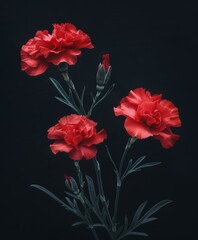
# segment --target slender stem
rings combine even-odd
[[[94,160],[93,160],[96,173],[97,181],[99,192],[102,197],[104,197],[104,191],[102,182],[101,173],[99,162],[98,162],[96,157],[94,157]]]
[[[118,171],[118,169],[112,157],[108,147],[109,146],[105,145],[107,153],[109,157],[109,158],[113,165],[116,173],[116,174],[120,173]]]
[[[79,165],[79,161],[76,160],[75,162],[74,160],[74,164],[76,168],[79,182],[81,191],[83,191],[83,178],[81,170]]]
[[[93,224],[90,214],[89,209],[87,207],[85,200],[83,186],[84,182],[83,184],[83,176],[79,165],[79,161],[74,161],[74,164],[76,168],[79,182],[81,191],[81,202],[85,210],[85,214],[86,214],[89,226],[95,239],[95,240],[99,240],[99,238],[94,227],[93,228]]]
[[[125,159],[128,152],[131,147],[131,146],[136,140],[137,139],[133,137],[129,137],[128,141],[125,147],[125,149],[122,156],[119,168],[119,175],[121,176],[123,164]]]
[[[75,95],[77,100],[78,100],[80,107],[81,110],[83,115],[86,115],[86,112],[84,108],[80,98],[78,94],[74,85],[75,84],[72,84],[72,88],[71,88],[74,94]]]
[[[99,238],[94,227],[91,227],[91,230],[93,235],[95,239],[95,240],[99,240]]]
[[[123,153],[121,159],[119,169],[119,173],[117,177],[117,181],[116,194],[114,208],[114,214],[113,219],[115,224],[117,219],[118,206],[120,194],[121,186],[122,186],[122,182],[121,178],[122,170],[124,162],[125,159],[128,152],[131,147],[131,146],[136,140],[136,138],[132,137],[131,136],[128,140]]]
[[[94,98],[91,106],[88,112],[87,117],[90,117],[92,113],[92,111],[99,96],[100,96],[101,92],[97,92]]]
[[[120,193],[121,185],[122,184],[120,180],[120,184],[117,183],[116,192],[115,202],[114,207],[114,215],[113,218],[115,224],[117,219],[118,205]]]
[[[84,108],[80,98],[73,82],[69,77],[68,74],[67,70],[66,72],[61,73],[64,79],[67,83],[70,89],[71,89],[75,96],[80,106],[80,110],[81,110],[83,115],[86,115],[86,112]]]
[[[102,182],[101,173],[99,162],[98,162],[96,157],[95,156],[93,160],[96,173],[97,182],[100,195],[100,198],[103,205],[105,209],[107,216],[108,221],[112,228],[113,233],[115,230],[115,228],[111,217],[110,214],[106,201],[106,197],[105,196]]]

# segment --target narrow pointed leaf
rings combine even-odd
[[[89,194],[91,202],[93,205],[93,206],[97,206],[97,200],[95,188],[93,181],[91,177],[87,175],[85,175],[87,181]]]
[[[74,110],[79,114],[80,114],[80,112],[76,106],[75,106],[70,102],[68,102],[70,101],[59,97],[55,97],[55,98],[65,104],[70,107]]]
[[[147,218],[142,221],[141,224],[143,224],[153,221],[157,220],[157,218],[155,217],[149,217],[151,218]]]
[[[124,225],[124,232],[127,230],[128,226],[128,218],[125,214]]]
[[[34,184],[30,185],[30,186],[42,191],[43,192],[45,193],[56,201],[60,203],[62,206],[69,207],[69,206],[60,199],[54,194],[47,189],[41,186],[36,184]]]
[[[59,92],[61,94],[64,99],[69,99],[69,96],[68,95],[60,84],[57,80],[51,77],[49,78]]]
[[[102,224],[94,224],[91,226],[96,227],[100,227],[107,228]]]
[[[73,94],[71,89],[69,89],[69,97],[70,101],[75,108],[78,109],[78,108],[75,101],[73,97]]]
[[[123,230],[124,226],[120,226],[116,231],[116,232],[115,236],[116,234],[116,238],[120,235]]]
[[[171,200],[163,200],[154,205],[151,209],[146,212],[146,214],[139,220],[141,221],[148,218],[163,207],[172,202]]]
[[[76,226],[84,224],[87,224],[85,222],[81,221],[77,222],[72,224],[73,227]]]
[[[86,87],[84,86],[82,91],[80,99],[81,99],[82,104],[83,106],[84,98]]]
[[[108,147],[106,144],[105,146],[108,156],[114,167],[114,171],[116,174],[117,176],[118,174],[118,169],[112,157]]]
[[[132,165],[133,161],[133,159],[129,159],[131,160],[129,161],[125,171],[124,172],[122,176],[122,180],[128,175]]]
[[[115,84],[112,84],[111,86],[103,96],[94,104],[94,108],[103,100],[111,93],[115,86]]]
[[[136,170],[144,168],[152,167],[158,165],[162,163],[160,162],[149,162],[151,163],[147,163],[140,166],[136,168]]]
[[[147,201],[146,201],[141,204],[140,205],[136,211],[135,213],[130,227],[132,227],[138,223],[142,213],[147,203]]]
[[[69,196],[79,200],[79,196],[68,192],[64,192]]]
[[[73,208],[74,206],[71,200],[67,197],[65,197],[65,198],[70,206]]]
[[[92,101],[94,101],[94,97],[92,91],[90,94]]]
[[[147,236],[145,237],[149,236],[149,235],[143,232],[130,232],[126,235],[142,236]]]
[[[139,158],[138,158],[134,163],[132,166],[133,169],[141,163],[146,157],[147,156],[143,156]]]

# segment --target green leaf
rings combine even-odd
[[[143,161],[146,157],[147,156],[140,156],[142,157],[138,158],[132,166],[133,169]]]
[[[73,106],[74,107],[80,112],[78,109],[78,108],[73,97],[73,94],[71,89],[69,89],[69,97],[70,101]]]
[[[137,169],[136,166],[138,166],[146,157],[147,156],[143,156],[139,158],[133,163],[133,159],[130,159],[130,160],[125,171],[122,176],[122,180],[128,175],[133,172],[139,171],[141,169]]]
[[[146,201],[141,204],[140,205],[136,211],[135,213],[130,227],[132,227],[139,222],[140,217],[147,203],[147,201]]]
[[[111,93],[115,86],[115,84],[112,84],[105,94],[94,104],[94,108],[103,100]]]
[[[78,206],[78,204],[76,200],[74,198],[73,200],[73,204],[74,208],[76,211],[80,216],[84,216],[83,215]]]
[[[59,97],[54,97],[58,100],[62,102],[73,109],[74,110],[79,114],[80,114],[80,112],[74,100],[71,89],[69,89],[69,95],[67,94],[59,82],[55,79],[50,77],[50,79],[53,84],[56,88],[63,98],[63,99]]]
[[[108,156],[114,167],[114,171],[116,174],[118,178],[119,176],[119,172],[117,167],[112,157],[108,147],[106,144],[105,146]]]
[[[130,232],[126,234],[128,235],[141,236],[147,236],[145,237],[149,236],[149,235],[143,232]]]
[[[128,232],[123,234],[119,237],[118,236],[118,240],[120,240],[125,237],[128,236],[145,236],[145,237],[149,236],[149,235],[143,232],[131,231]]]
[[[172,201],[170,200],[163,200],[154,205],[151,209],[146,212],[146,214],[139,220],[141,221],[148,218],[163,207],[167,205],[168,204],[172,203]]]
[[[149,217],[151,218],[146,218],[146,219],[142,221],[142,225],[143,224],[153,221],[157,220],[157,218],[155,217]]]
[[[76,226],[83,224],[87,224],[85,222],[81,221],[77,222],[72,224],[73,227]]]
[[[115,233],[116,239],[118,237],[123,230],[124,226],[120,226],[119,229],[118,227]]]
[[[124,232],[127,230],[128,226],[128,218],[125,214],[124,225]]]
[[[95,188],[94,183],[91,177],[87,175],[85,175],[87,181],[89,194],[91,202],[93,205],[93,206],[98,207],[98,197],[97,199]]]
[[[86,88],[84,85],[81,95],[81,97],[80,97],[82,105],[83,105],[85,92]]]
[[[74,206],[72,201],[67,197],[65,197],[65,198],[70,206],[73,208]]]
[[[124,172],[122,176],[122,180],[123,179],[130,173],[127,173],[131,170],[133,162],[133,159],[129,159],[131,160],[129,161],[125,171]]]
[[[79,196],[65,191],[65,193],[69,196],[79,200]]]
[[[53,84],[62,96],[64,99],[68,100],[69,98],[68,94],[67,94],[63,88],[57,80],[51,77],[49,78]]]
[[[32,187],[33,187],[45,193],[53,199],[58,202],[63,206],[67,208],[69,207],[69,206],[56,196],[54,195],[56,194],[54,194],[47,189],[41,186],[36,184],[33,184],[29,186]]]
[[[103,224],[94,224],[91,226],[96,227],[101,227],[105,228],[107,227]]]
[[[142,162],[146,157],[147,156],[143,156],[139,158],[133,163],[133,160],[131,159],[128,164],[126,169],[122,176],[122,180],[128,175],[133,172],[136,172],[142,170],[144,168],[152,167],[158,165],[162,163],[160,162],[153,162],[147,163],[140,165]]]
[[[141,170],[142,168],[146,168],[155,166],[161,164],[161,162],[149,162],[151,163],[147,163],[140,166],[135,169],[137,170]]]
[[[91,91],[90,95],[93,102],[94,102],[95,99],[93,93]]]
[[[55,98],[65,104],[70,107],[74,110],[79,114],[80,114],[80,113],[79,109],[72,104],[72,103],[65,99],[59,97],[55,97]]]

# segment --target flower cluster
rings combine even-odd
[[[107,135],[105,130],[97,130],[98,125],[95,121],[91,120],[92,113],[96,106],[102,102],[111,93],[114,88],[115,84],[108,85],[111,74],[110,55],[107,53],[102,55],[102,60],[98,67],[96,74],[96,84],[95,95],[91,95],[92,102],[88,108],[84,106],[84,98],[86,87],[83,88],[80,95],[75,88],[75,83],[69,78],[69,66],[77,63],[77,57],[81,55],[81,49],[85,48],[92,49],[93,47],[90,37],[81,30],[77,30],[73,24],[69,23],[63,24],[53,24],[53,29],[51,35],[47,30],[41,31],[37,31],[35,36],[22,46],[21,51],[21,70],[32,76],[36,76],[44,73],[51,64],[55,65],[59,71],[67,85],[66,91],[59,81],[51,77],[50,80],[60,94],[56,99],[63,103],[75,113],[60,118],[56,124],[48,129],[48,139],[53,141],[50,145],[51,150],[54,155],[60,152],[66,153],[69,159],[72,159],[76,168],[77,178],[71,176],[65,175],[65,183],[67,196],[64,201],[42,186],[34,184],[30,185],[44,192],[61,204],[64,208],[77,216],[81,221],[72,225],[86,224],[92,231],[95,240],[99,240],[100,236],[96,230],[97,227],[104,227],[110,240],[120,240],[125,237],[133,235],[140,236],[147,236],[147,234],[136,230],[139,226],[157,219],[153,216],[158,210],[171,202],[170,200],[163,200],[157,203],[143,214],[143,211],[146,205],[146,201],[139,205],[131,221],[126,215],[123,224],[121,219],[118,220],[118,214],[120,191],[123,182],[129,174],[150,167],[160,164],[160,162],[152,162],[144,163],[145,156],[141,156],[135,161],[132,159],[127,160],[127,155],[133,143],[139,140],[152,137],[160,141],[162,146],[167,149],[173,146],[180,136],[172,132],[172,127],[180,127],[181,125],[178,108],[170,101],[162,98],[162,94],[156,94],[152,95],[149,91],[143,88],[137,88],[129,92],[128,96],[122,98],[119,105],[113,108],[116,116],[125,116],[124,127],[129,136],[118,166],[112,157],[109,147],[105,145],[108,157],[111,162],[114,169],[116,181],[116,191],[115,198],[109,202],[104,191],[101,171],[100,162],[97,158],[97,145],[105,141]],[[96,185],[91,176],[85,175],[81,169],[79,160],[92,160],[94,165],[97,182]],[[110,210],[109,204],[113,202],[113,213]]]

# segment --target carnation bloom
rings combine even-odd
[[[62,62],[66,62],[68,65],[72,65],[76,64],[78,55],[81,55],[81,49],[84,48],[89,48],[89,49],[93,48],[90,37],[81,30],[77,30],[75,26],[69,23],[63,24],[53,24],[53,30],[51,35],[47,30],[41,31],[37,31],[35,37],[29,40],[26,44],[22,46],[21,51],[21,69],[31,76],[35,76],[44,73],[47,69],[51,63],[57,66]]]
[[[181,123],[178,110],[170,100],[161,99],[162,95],[160,94],[151,95],[151,93],[142,88],[138,88],[130,91],[128,96],[124,97],[121,101],[119,107],[113,108],[116,116],[122,115],[126,117],[124,126],[128,134],[139,139],[144,139],[152,136],[153,137],[159,140],[164,148],[169,148],[173,146],[175,142],[179,139],[179,135],[175,134],[171,131],[171,127],[180,127]]]
[[[51,127],[48,131],[48,138],[54,140],[54,143],[50,145],[50,147],[53,153],[56,154],[59,152],[64,152],[69,153],[69,157],[74,160],[80,160],[84,157],[87,161],[88,160],[96,156],[97,152],[96,145],[104,141],[107,137],[106,133],[103,128],[100,132],[96,132],[96,127],[97,123],[89,119],[85,116],[81,115],[71,114],[72,115],[62,117],[55,126]]]

